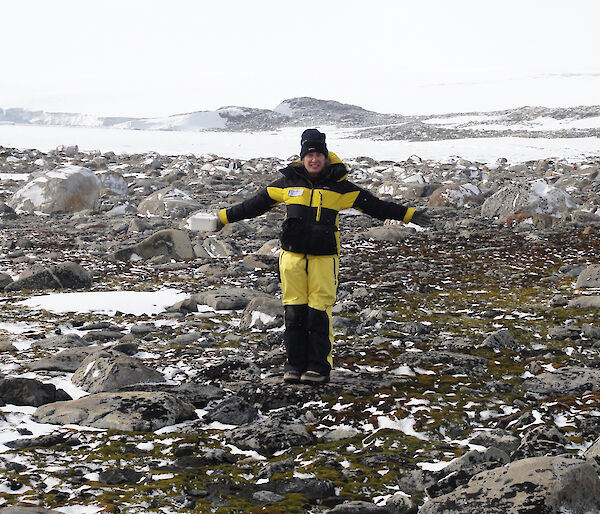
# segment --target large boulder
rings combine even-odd
[[[279,327],[283,325],[283,321],[284,309],[280,299],[271,297],[259,296],[252,299],[246,307],[243,313],[240,327],[243,329],[256,329],[261,331]]]
[[[600,265],[594,264],[586,267],[579,275],[576,284],[576,288],[596,288],[600,287]]]
[[[67,348],[59,352],[51,357],[39,359],[33,361],[25,364],[31,371],[37,371],[41,370],[56,371],[75,372],[80,366],[83,361],[90,355],[103,349],[102,347],[94,345],[85,347]]]
[[[49,214],[60,212],[71,213],[87,209],[96,209],[100,192],[102,186],[100,181],[92,171],[87,168],[70,165],[66,165],[38,175],[13,194],[13,195],[7,204],[18,212],[26,212],[31,214],[38,212]]]
[[[190,260],[196,257],[189,238],[186,232],[174,229],[165,229],[159,231],[137,244],[116,251],[108,256],[108,260],[131,260],[148,259],[159,256],[163,256],[177,260]]]
[[[316,438],[306,429],[305,425],[296,423],[284,422],[269,418],[260,422],[251,423],[226,432],[225,436],[227,441],[242,449],[254,450],[263,455],[267,456],[271,456],[278,451],[285,450],[294,446],[301,446],[305,447],[316,443]]]
[[[122,195],[126,195],[128,191],[128,183],[121,174],[113,171],[99,172],[97,176],[100,181],[103,188],[115,194]]]
[[[105,429],[112,429],[124,431],[154,431],[166,426],[198,418],[193,405],[183,402],[173,395],[165,392],[125,392],[121,393],[102,393],[94,394],[75,400],[48,404],[38,408],[31,418],[36,422],[62,425],[73,424]]]
[[[579,394],[589,391],[595,392],[600,390],[600,369],[575,366],[565,366],[555,371],[542,373],[536,376],[525,379],[521,385],[522,389],[539,396],[563,396]]]
[[[579,513],[600,511],[600,480],[593,464],[589,461],[564,457],[534,457],[513,462],[505,466],[477,474],[466,484],[445,495],[426,501],[419,511],[420,514],[479,514],[483,512],[491,514],[503,514],[509,512],[530,512],[549,513],[570,512]]]
[[[428,207],[450,207],[459,208],[464,206],[471,201],[474,201],[481,196],[481,190],[475,185],[470,183],[465,184],[450,184],[440,187],[433,192],[430,197],[428,203]],[[482,202],[479,199],[477,203]]]
[[[145,216],[167,216],[175,218],[183,218],[189,214],[199,209],[202,206],[187,193],[171,186],[155,192],[143,200],[138,207],[138,212]]]
[[[561,189],[546,183],[542,178],[526,185],[512,184],[501,189],[485,200],[480,211],[483,217],[497,217],[501,218],[524,212],[547,214],[559,217],[566,211],[574,210],[579,206],[576,199]]]
[[[216,310],[233,310],[244,309],[250,302],[254,298],[262,295],[260,292],[250,289],[238,287],[224,287],[195,294],[191,297],[199,305],[207,305]]]
[[[90,289],[92,282],[91,275],[77,263],[73,262],[67,262],[46,268],[42,266],[37,265],[26,271],[21,274],[18,279],[10,283],[4,288],[6,291],[29,290],[52,289]]]
[[[45,404],[60,401],[70,400],[71,398],[64,390],[58,389],[52,384],[46,384],[34,379],[15,377],[0,378],[0,399],[6,404],[10,404],[24,406],[33,406],[38,407]]]
[[[166,382],[164,376],[159,372],[146,366],[136,359],[114,350],[106,350],[91,354],[83,361],[71,379],[74,384],[91,393],[114,391],[134,384]]]

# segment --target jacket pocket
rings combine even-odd
[[[315,255],[334,255],[338,253],[336,235],[337,230],[336,226],[307,222],[297,218],[289,218],[284,221],[282,228],[281,241],[281,245],[283,249],[291,252]]]

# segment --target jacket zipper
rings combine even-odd
[[[316,221],[318,222],[320,221],[321,215],[322,204],[323,200],[322,193],[319,192],[319,194],[320,198],[318,208],[317,206]]]

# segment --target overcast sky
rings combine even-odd
[[[413,114],[505,108],[523,105],[557,105],[600,104],[600,69],[598,24],[600,20],[600,3],[596,0],[337,0],[308,0],[289,2],[282,0],[101,0],[8,0],[2,3],[0,107],[17,107],[104,115],[157,116],[236,105],[271,109],[287,97],[308,96],[350,103],[375,111]]]

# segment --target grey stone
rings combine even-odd
[[[95,393],[120,390],[122,387],[136,384],[164,382],[165,378],[161,373],[143,364],[138,360],[113,350],[104,350],[92,354],[85,359],[71,378],[72,382],[90,393]]]
[[[43,370],[72,372],[76,371],[84,360],[90,355],[103,349],[101,346],[86,346],[88,347],[69,348],[61,351],[51,357],[36,360],[25,365],[31,370],[36,371]]]
[[[330,514],[395,514],[388,506],[379,506],[373,503],[359,500],[353,500],[351,501],[347,501],[337,505],[328,511]]]
[[[600,508],[600,481],[597,472],[591,463],[584,460],[562,457],[536,457],[516,461],[505,466],[477,474],[468,483],[445,495],[426,501],[419,511],[420,514],[479,514],[483,512],[493,514],[503,514],[507,512],[548,512],[557,513],[561,511],[582,513],[587,512],[598,512]]]
[[[600,391],[600,369],[575,366],[564,366],[555,371],[543,373],[539,375],[525,379],[521,386],[523,390],[542,396],[562,396],[580,394],[589,391]]]
[[[208,306],[216,310],[233,310],[244,309],[250,302],[254,298],[263,295],[255,290],[245,288],[233,287],[231,288],[220,288],[199,293],[194,294],[192,298],[199,304]]]
[[[569,440],[554,426],[539,425],[534,427],[524,434],[520,446],[515,450],[511,456],[511,461],[532,457],[555,456],[565,453],[567,444],[569,446]]]
[[[0,508],[0,514],[60,514],[60,512],[52,509],[47,509],[42,507],[34,506],[10,506],[8,507]]]
[[[306,446],[314,444],[316,441],[315,437],[307,431],[304,425],[296,423],[284,422],[267,418],[266,420],[241,426],[235,429],[230,430],[225,433],[226,440],[242,449],[254,450],[266,456],[272,456],[275,452],[297,446]]]
[[[7,286],[13,282],[13,280],[11,276],[7,274],[3,273],[0,273],[0,289],[4,289]]]
[[[87,289],[91,287],[92,282],[91,275],[77,263],[70,262],[68,263],[63,263],[46,268],[37,266],[25,272],[15,281],[8,284],[5,288],[6,291],[50,289]]]
[[[179,219],[186,217],[189,214],[198,210],[201,206],[191,195],[174,187],[170,186],[155,192],[142,201],[138,206],[138,212],[145,216],[168,216]]]
[[[193,406],[178,399],[172,394],[161,392],[122,392],[120,393],[97,393],[75,400],[52,403],[39,407],[31,418],[38,422],[63,425],[72,424],[108,429],[127,431],[152,431],[188,420],[196,419],[197,415]]]
[[[283,319],[284,309],[280,299],[269,297],[255,297],[247,305],[242,316],[242,320],[240,326],[243,329],[251,329],[266,330],[282,326],[284,322]]]
[[[236,396],[233,396],[225,399],[215,407],[209,410],[206,416],[207,421],[217,421],[224,424],[237,425],[241,425],[252,422],[258,417],[258,410],[241,398]]]
[[[586,267],[579,275],[577,279],[575,287],[578,288],[596,288],[600,287],[600,264],[595,264]]]
[[[518,349],[518,345],[510,333],[508,329],[501,329],[489,335],[485,338],[483,342],[483,346],[495,349]]]
[[[60,212],[71,213],[87,209],[95,210],[97,206],[101,187],[100,181],[92,171],[86,168],[70,165],[66,165],[55,169],[42,173],[31,180],[13,194],[8,203],[9,206],[17,211],[22,211],[32,214],[37,211],[49,214]]]
[[[266,504],[270,504],[277,503],[281,501],[285,500],[285,496],[269,491],[257,491],[251,496],[254,500],[260,503]]]
[[[411,230],[399,225],[391,225],[387,226],[381,226],[368,229],[360,234],[358,238],[366,240],[371,239],[377,241],[399,242],[405,240]]]
[[[572,308],[600,308],[600,296],[596,295],[592,296],[583,296],[574,298],[568,302],[567,307]],[[591,287],[596,287],[594,286],[588,286]]]
[[[137,244],[115,251],[108,256],[108,259],[116,261],[123,260],[129,260],[139,258],[146,259],[150,259],[157,256],[165,256],[177,260],[187,260],[194,259],[195,255],[189,237],[186,232],[174,229],[165,229],[159,231]]]
[[[33,346],[47,349],[56,348],[71,348],[89,346],[90,344],[82,339],[78,334],[65,334],[64,335],[60,335],[48,337],[34,341]]]
[[[512,434],[511,432],[499,429],[493,429],[491,430],[479,431],[470,439],[470,443],[487,447],[495,447],[505,452],[510,455],[513,451],[517,449],[521,442],[520,438]]]
[[[135,484],[139,482],[143,476],[143,474],[130,468],[124,468],[120,469],[111,469],[100,472],[98,480],[99,483],[111,485],[126,484]]]
[[[7,404],[30,406],[38,406],[58,401],[70,400],[71,398],[64,390],[58,389],[52,384],[46,384],[34,379],[15,377],[8,377],[6,378],[0,378],[0,399]]]
[[[330,431],[323,436],[323,442],[335,442],[350,438],[356,436],[359,432],[358,430],[352,427],[339,427]]]

